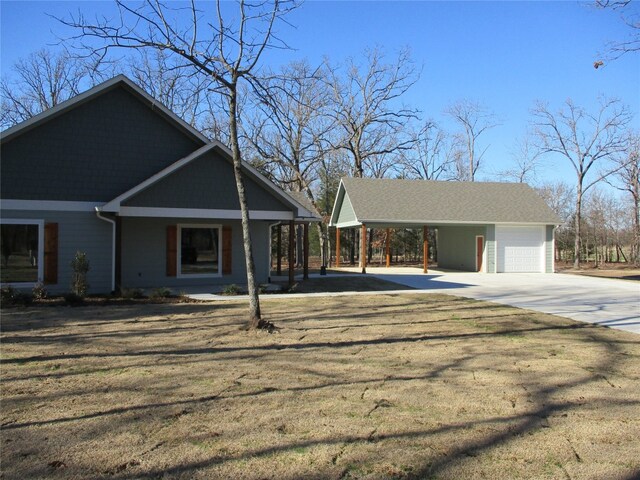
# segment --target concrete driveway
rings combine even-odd
[[[585,322],[607,326],[640,334],[640,283],[631,281],[590,277],[558,273],[554,274],[492,274],[434,271],[427,274],[416,268],[367,268],[368,273],[379,278],[426,291],[445,293],[500,303],[565,317]]]

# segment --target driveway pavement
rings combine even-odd
[[[426,291],[445,293],[500,303],[557,315],[585,322],[607,326],[640,334],[640,282],[599,278],[566,274],[482,274],[474,273],[433,271],[425,275],[420,269],[406,268],[368,268],[368,274],[372,274],[379,278]]]
[[[427,274],[423,274],[421,269],[408,267],[396,268],[367,267],[367,274],[402,285],[412,287],[418,290],[405,290],[369,292],[351,292],[296,294],[280,294],[277,298],[308,296],[344,296],[401,293],[443,293],[499,303],[561,316],[580,321],[597,324],[640,334],[640,282],[565,274],[490,274],[440,271],[432,270]],[[188,296],[202,300],[238,300],[247,296],[225,296],[208,293],[206,289],[201,290],[193,289]],[[327,276],[311,275],[330,282],[332,277],[344,274],[331,273]],[[344,268],[343,270],[355,273],[360,269]]]

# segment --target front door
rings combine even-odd
[[[484,237],[482,236],[476,236],[476,271],[478,272],[482,271],[483,254],[484,242]]]

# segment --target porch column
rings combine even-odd
[[[122,283],[122,217],[116,215],[115,220],[115,269],[114,273],[115,281],[115,288],[117,294],[121,291]]]
[[[391,236],[391,232],[390,228],[386,228],[386,268],[390,268],[391,259],[390,250]]]
[[[336,254],[335,267],[338,268],[340,267],[340,247],[341,249],[340,242],[340,228],[336,226],[336,244],[335,248],[336,250]]]
[[[295,223],[292,219],[289,223],[289,238],[288,261],[288,277],[289,287],[293,286],[295,282],[294,270],[294,266],[295,232]]]
[[[303,227],[303,235],[304,239],[303,250],[303,279],[309,279],[309,224],[304,222]]]
[[[364,274],[366,273],[367,259],[367,234],[366,225],[362,223],[361,230],[361,255],[362,273]]]
[[[276,242],[277,258],[277,267],[276,272],[278,276],[282,275],[282,224],[277,224],[277,238]]]
[[[428,273],[428,226],[424,225],[426,226],[423,226],[423,273]]]

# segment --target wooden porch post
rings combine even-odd
[[[276,272],[278,276],[282,275],[282,224],[277,224],[277,238],[276,242],[277,258],[277,272]]]
[[[361,230],[361,254],[362,274],[366,273],[367,259],[367,234],[366,225],[362,223]]]
[[[428,226],[424,225],[426,226],[423,226],[423,273],[428,273]]]
[[[391,261],[390,250],[391,236],[391,232],[390,228],[386,228],[386,268],[389,268],[390,266]]]
[[[295,223],[293,219],[289,223],[289,238],[288,261],[288,279],[289,287],[292,287],[295,282],[294,269],[295,268],[294,263],[295,236]]]
[[[341,250],[340,241],[340,228],[336,226],[336,244],[335,248],[336,250],[336,254],[335,267],[338,268],[340,267],[340,248]]]
[[[303,239],[304,237],[303,243],[303,279],[309,279],[309,224],[305,222],[303,225]]]

